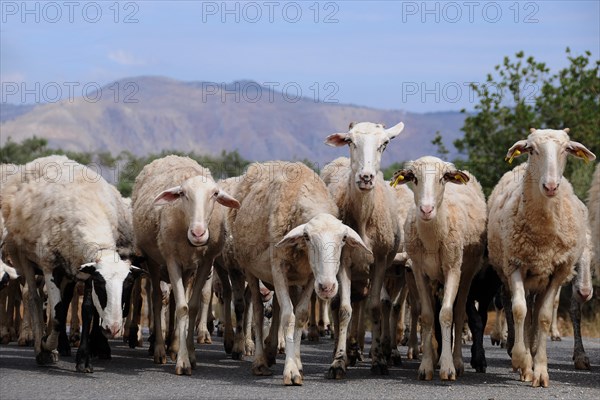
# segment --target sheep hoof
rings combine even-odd
[[[9,343],[10,343],[11,339],[10,334],[6,334],[2,336],[0,340],[0,344],[5,345]],[[25,346],[20,344],[21,342],[21,340],[19,340],[19,345],[21,346]]]
[[[346,372],[343,368],[339,367],[337,367],[331,366],[325,375],[326,380],[327,379],[333,379],[340,380],[345,378],[346,376]]]
[[[401,366],[402,364],[401,355],[399,354],[396,354],[392,355],[391,359],[393,366]]]
[[[419,380],[424,380],[429,381],[433,379],[433,371],[431,370],[423,370],[419,369]]]
[[[374,362],[371,367],[371,371],[373,374],[380,375],[389,375],[389,371],[387,365],[383,363],[379,362]]]
[[[178,366],[177,368],[176,366],[176,372],[175,370],[176,375],[186,375],[191,376],[192,372],[192,370],[191,366],[185,366],[187,367],[182,366]]]
[[[243,360],[243,356],[242,352],[237,351],[235,352],[231,352],[232,359],[237,360]]]
[[[562,341],[562,338],[558,335],[552,335],[551,337],[551,341]]]
[[[271,376],[272,372],[266,365],[262,364],[252,365],[252,371],[253,375],[258,376]]]
[[[93,373],[93,367],[90,365],[87,366],[83,363],[78,363],[76,366],[76,370],[77,372],[86,373]]]
[[[154,358],[154,363],[157,364],[166,364],[167,361],[166,356],[167,355],[162,354],[164,355],[155,355]]]
[[[58,353],[56,353],[52,351],[48,351],[42,350],[36,357],[36,361],[38,365],[48,365],[56,363],[58,360]]]
[[[581,355],[579,356],[574,358],[574,363],[575,369],[580,370],[590,370],[590,363],[589,358],[585,355]]]

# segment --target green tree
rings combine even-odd
[[[525,57],[523,52],[516,53],[514,61],[505,56],[502,64],[495,66],[495,75],[488,74],[485,84],[472,84],[471,88],[478,97],[479,103],[475,105],[475,113],[467,117],[463,127],[464,137],[454,142],[455,147],[469,158],[460,164],[471,171],[479,179],[487,196],[502,175],[515,166],[505,163],[504,157],[509,147],[515,142],[526,137],[531,127],[559,129],[571,127],[571,139],[584,143],[594,153],[600,151],[598,129],[600,125],[600,79],[598,74],[600,61],[590,62],[591,52],[575,57],[566,49],[569,65],[552,76],[544,63],[536,61],[533,57]],[[572,159],[564,175],[573,183],[577,195],[584,198],[591,179],[593,167]],[[514,162],[524,162],[526,156]]]

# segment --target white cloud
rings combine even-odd
[[[20,83],[25,81],[25,74],[21,72],[17,71],[12,71],[14,72],[9,72],[0,74],[0,82],[15,82]]]
[[[130,52],[119,49],[120,50],[112,51],[108,54],[108,58],[112,61],[125,66],[137,66],[144,65],[145,61],[136,57]]]

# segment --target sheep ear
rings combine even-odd
[[[292,246],[302,242],[304,238],[304,229],[307,224],[301,224],[293,229],[284,236],[285,237],[274,246],[277,248]]]
[[[395,172],[392,179],[390,183],[390,186],[395,187],[399,184],[405,184],[415,179],[413,171],[409,169],[403,169]]]
[[[518,157],[524,153],[529,151],[528,144],[527,140],[521,140],[513,144],[513,145],[508,151],[506,156],[505,159],[510,165],[515,157]]]
[[[86,280],[90,278],[92,274],[96,272],[96,262],[92,262],[81,265],[77,274],[76,277],[81,280]]]
[[[346,227],[346,243],[352,247],[358,247],[364,249],[368,254],[372,254],[372,252],[366,245],[356,231],[355,231],[351,228],[347,226]]]
[[[385,130],[386,133],[389,140],[390,140],[394,138],[400,134],[403,130],[404,126],[403,122],[401,122],[396,125],[390,128]]]
[[[183,193],[181,186],[177,186],[165,190],[158,195],[154,200],[154,205],[163,205],[176,200],[180,198]]]
[[[582,144],[574,141],[570,141],[566,149],[568,153],[576,157],[583,159],[585,163],[587,163],[596,159],[596,156]]]
[[[458,170],[453,170],[455,171],[450,171],[445,173],[444,175],[444,179],[446,182],[450,182],[456,184],[466,184],[468,183],[470,179],[468,175],[462,171]]]
[[[348,144],[350,140],[347,133],[335,133],[328,136],[327,137],[324,143],[330,146],[335,147],[340,147]]]
[[[227,207],[232,208],[239,209],[240,207],[240,203],[234,198],[226,192],[223,190],[219,190],[219,192],[216,198],[216,201],[220,204]]]
[[[4,269],[7,274],[8,274],[9,278],[13,280],[18,278],[19,276],[15,268],[13,268],[5,264]]]

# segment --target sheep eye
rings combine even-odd
[[[346,234],[345,234],[342,239],[343,242],[346,242],[347,236]]]
[[[307,233],[304,233],[303,236],[306,241],[310,241],[310,239]]]
[[[379,147],[378,151],[382,152],[384,151],[386,147],[389,142],[390,141],[386,141]]]
[[[217,191],[213,193],[213,196],[216,197],[219,195],[219,192]]]

